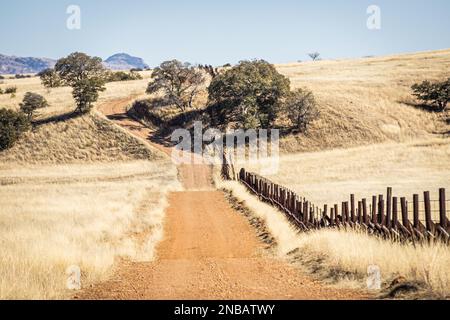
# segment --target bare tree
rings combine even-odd
[[[146,92],[151,94],[162,91],[165,95],[164,98],[168,104],[172,104],[177,106],[181,112],[184,112],[191,108],[195,97],[199,93],[201,86],[205,80],[202,72],[192,66],[188,63],[183,63],[177,60],[173,60],[164,62],[152,72],[153,82],[149,83]]]
[[[312,52],[314,53],[309,53],[308,56],[314,61],[318,60],[320,56],[320,53],[318,52]]]

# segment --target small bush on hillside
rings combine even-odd
[[[4,76],[0,75],[0,80],[4,80],[6,78]]]
[[[15,94],[17,91],[17,87],[7,87],[4,91],[5,94]]]
[[[450,100],[450,77],[446,80],[441,82],[436,82],[424,81],[419,84],[415,84],[412,86],[413,94],[416,98],[428,104],[432,104],[433,106],[437,106],[439,111],[444,111],[447,105]]]
[[[0,95],[4,94],[3,93],[3,89],[1,87],[0,89]]]
[[[0,151],[5,150],[13,146],[15,142],[19,139],[22,134],[30,128],[30,123],[27,117],[24,113],[10,110],[4,108],[0,110]]]
[[[132,68],[130,71],[131,73],[136,72],[141,72],[144,70],[141,68]]]
[[[27,115],[29,121],[31,121],[37,109],[39,109],[44,108],[48,106],[48,104],[46,100],[43,96],[40,95],[35,93],[27,92],[25,95],[22,103],[20,103],[20,108],[23,113]]]
[[[312,121],[318,117],[319,113],[316,105],[316,101],[312,92],[306,89],[298,89],[290,93],[284,103],[283,108],[288,118],[293,126],[298,130],[302,132],[307,130],[308,126]]]

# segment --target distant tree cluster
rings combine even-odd
[[[422,101],[425,103],[435,107],[440,111],[444,111],[446,109],[447,105],[450,100],[450,77],[446,80],[441,82],[436,82],[424,81],[419,84],[415,84],[412,86],[413,94],[417,99]]]
[[[108,82],[130,81],[137,80],[142,80],[142,76],[138,73],[137,69],[133,69],[128,73],[123,71],[111,72],[107,73],[106,80]]]
[[[32,75],[26,75],[20,74],[16,74],[14,77],[17,79],[32,78]]]
[[[292,126],[300,130],[305,131],[310,123],[318,116],[315,100],[312,93],[304,89],[291,92],[289,79],[279,73],[273,65],[263,60],[243,61],[234,67],[214,79],[208,89],[210,102],[216,107],[212,108],[218,113],[212,116],[217,118],[224,124],[235,123],[239,126],[247,129],[252,128],[268,128],[274,126],[275,122],[281,113],[287,114]]]
[[[220,72],[209,65],[200,65],[196,68],[187,63],[174,60],[164,62],[153,71],[152,77],[153,81],[149,83],[147,90],[148,94],[163,93],[163,99],[157,99],[159,105],[172,105],[177,106],[180,112],[186,114],[188,110],[192,109],[192,103],[205,82],[202,71],[212,72],[214,76],[207,90],[209,105],[205,110],[212,124],[217,125],[238,127],[247,129],[266,128],[273,127],[280,114],[286,115],[290,127],[299,131],[307,131],[308,125],[319,115],[313,93],[305,89],[300,89],[291,93],[289,79],[279,73],[273,65],[263,60],[243,61]]]

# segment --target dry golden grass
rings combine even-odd
[[[317,99],[321,116],[311,125],[308,134],[285,138],[282,142],[282,150],[287,152],[320,150],[332,148],[355,146],[373,143],[392,141],[401,142],[420,137],[425,137],[431,133],[449,131],[449,126],[442,121],[442,115],[428,112],[410,105],[416,103],[411,95],[411,85],[424,80],[442,80],[450,75],[450,50],[437,51],[375,58],[335,61],[323,61],[278,65],[277,69],[290,78],[293,88],[304,87],[312,90]]]
[[[151,149],[142,142],[131,136],[108,121],[96,115],[88,115],[65,121],[52,123],[39,126],[27,133],[10,149],[0,153],[0,163],[45,163],[59,164],[66,163],[107,162],[109,161],[146,160],[162,159],[163,155],[155,150]]]
[[[439,187],[449,188],[450,174],[450,138],[436,138],[404,143],[388,143],[345,149],[337,149],[327,151],[281,155],[279,171],[275,174],[266,177],[281,185],[288,187],[318,206],[338,204],[349,199],[350,194],[354,193],[357,199],[365,198],[370,199],[374,195],[385,194],[388,186],[393,187],[394,195],[406,197],[412,201],[412,194],[430,191],[433,198],[437,200]],[[261,165],[250,165],[246,168],[251,171],[260,172]]]
[[[120,258],[149,261],[153,258],[154,248],[161,236],[167,191],[180,189],[175,167],[169,158],[98,114],[94,112],[90,115],[40,125],[24,135],[12,149],[0,152],[0,247],[0,299],[50,299],[66,297],[73,293],[66,291],[66,268],[72,265],[81,266],[82,280],[84,286],[104,279],[110,274],[114,261]],[[16,109],[26,91],[42,93],[52,105],[41,112],[40,119],[67,113],[75,109],[69,88],[59,88],[48,91],[40,85],[39,79],[5,79],[6,85],[18,85],[17,97],[0,96],[0,105]],[[98,103],[107,103],[112,100],[143,94],[148,80],[143,80],[108,84]]]
[[[14,98],[9,95],[0,95],[0,108],[4,107],[18,110],[20,101],[21,102],[26,92],[34,92],[43,95],[47,100],[50,106],[40,111],[40,117],[46,117],[65,113],[75,109],[75,103],[72,97],[72,89],[69,87],[64,87],[48,89],[44,87],[38,77],[21,79],[6,79],[0,81],[0,88],[4,89],[5,87],[17,86],[17,92]],[[101,93],[97,104],[104,103],[113,99],[126,98],[131,96],[144,97],[147,86],[151,75],[151,71],[140,72],[143,77],[142,80],[115,82],[106,84],[106,91]]]
[[[231,191],[233,196],[239,200],[257,216],[264,221],[267,229],[277,242],[276,253],[280,258],[287,259],[292,262],[299,261],[298,267],[307,268],[315,275],[323,280],[327,280],[338,286],[366,289],[367,266],[374,264],[379,266],[381,270],[384,289],[388,287],[393,279],[402,276],[407,280],[422,283],[435,295],[441,298],[450,297],[450,252],[447,245],[439,243],[415,246],[389,242],[357,231],[326,230],[308,233],[298,233],[281,212],[261,201],[249,193],[243,185],[236,182],[225,182],[215,179],[218,187]]]
[[[166,192],[179,188],[176,168],[166,161],[137,161],[125,163],[66,165],[8,167],[0,169],[1,203],[0,222],[0,299],[51,299],[65,297],[72,293],[65,290],[66,268],[72,265],[79,265],[82,271],[82,286],[104,279],[109,275],[114,262],[119,257],[142,261],[149,261],[153,258],[155,245],[161,237],[164,212],[166,204]]]

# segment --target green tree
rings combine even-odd
[[[306,131],[308,126],[312,121],[318,117],[319,112],[316,105],[316,101],[312,92],[306,89],[297,89],[289,94],[285,101],[283,105],[285,113],[288,118],[296,129],[300,131]]]
[[[59,59],[54,68],[62,80],[73,88],[73,96],[77,105],[77,111],[81,113],[86,113],[90,111],[93,105],[97,100],[100,92],[105,90],[106,75],[106,71],[102,63],[101,58],[95,57],[91,57],[83,53],[75,52],[65,58]]]
[[[277,72],[274,66],[263,60],[256,60],[254,61],[243,61],[225,72],[215,77],[208,88],[210,102],[216,105],[218,110],[222,113],[221,118],[228,122],[237,122],[242,126],[246,128],[256,128],[260,127],[267,128],[274,123],[278,115],[281,105],[282,99],[290,92],[290,83],[289,79]]]
[[[164,94],[164,99],[167,104],[175,105],[182,113],[193,107],[193,102],[205,80],[202,72],[192,66],[188,63],[183,63],[177,60],[163,62],[159,67],[155,68],[152,74],[153,81],[148,85],[146,92],[150,94],[161,92]]]
[[[426,103],[430,103],[438,107],[439,111],[444,111],[447,105],[450,100],[450,77],[446,80],[441,82],[436,82],[424,81],[419,84],[415,84],[412,86],[413,94],[416,98]]]
[[[48,103],[44,97],[40,95],[35,93],[27,92],[25,95],[23,100],[20,104],[20,108],[23,113],[27,115],[29,121],[32,121],[34,115],[37,109],[39,109],[44,108],[48,106]]]
[[[19,139],[22,134],[30,128],[30,123],[26,115],[21,112],[14,111],[3,108],[0,111],[0,150],[4,150],[9,148],[13,146],[15,142]]]
[[[38,73],[38,75],[40,78],[43,85],[47,88],[52,88],[59,87],[63,85],[63,83],[57,72],[53,69],[48,68]]]

